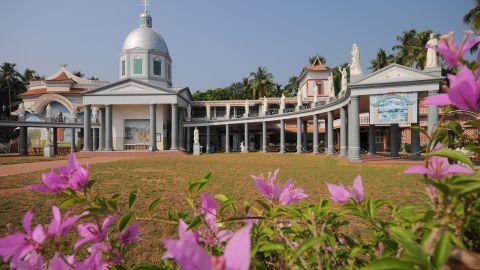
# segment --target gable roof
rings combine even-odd
[[[401,83],[406,81],[410,82],[435,81],[440,81],[444,79],[444,77],[435,75],[421,70],[393,63],[364,77],[357,81],[348,85],[349,87],[353,87],[365,85],[369,85],[387,83]]]
[[[113,87],[115,87],[126,84],[134,83],[147,87],[174,95],[176,95],[186,90],[189,92],[188,88],[185,88],[178,90],[170,88],[170,89],[157,86],[158,85],[153,85],[146,82],[130,78],[122,80],[121,80],[101,87],[83,92],[82,95],[95,95],[95,93],[103,91]]]

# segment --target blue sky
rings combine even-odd
[[[379,48],[391,49],[401,31],[414,28],[420,30],[430,29],[442,33],[453,30],[460,37],[467,28],[462,22],[463,15],[474,5],[474,0],[404,0],[400,1],[378,0],[353,1],[347,0],[295,0],[173,0],[151,0],[149,11],[153,18],[153,26],[166,39],[173,61],[173,77],[175,86],[189,86],[192,91],[225,86],[246,76],[258,66],[266,66],[278,82],[284,85],[291,76],[298,74],[310,55],[319,54],[327,58],[327,65],[332,66],[350,61],[351,43],[357,42],[361,50],[361,61],[365,73],[369,63]],[[60,64],[68,64],[68,70],[80,70],[89,76],[93,75],[112,82],[118,79],[118,57],[124,40],[130,31],[139,25],[138,15],[142,12],[141,0],[84,0],[80,1],[60,0],[2,0],[0,8],[0,62],[15,62],[21,71],[28,67],[42,74],[51,75],[57,71]]]

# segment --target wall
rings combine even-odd
[[[113,146],[115,150],[124,150],[124,119],[149,119],[149,105],[113,105],[113,129],[112,133],[113,137]],[[161,134],[160,138],[163,136],[163,130],[164,122],[166,126],[164,115],[164,111],[166,110],[166,106],[171,106],[169,105],[157,105],[156,116],[156,124],[157,134]],[[159,150],[163,150],[163,143],[159,137],[157,135],[157,146]]]

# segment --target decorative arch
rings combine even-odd
[[[37,114],[41,113],[46,106],[50,103],[53,102],[57,102],[61,104],[67,108],[71,114],[74,110],[74,105],[66,98],[60,95],[56,94],[45,94],[38,98],[34,103],[31,108],[31,111]]]

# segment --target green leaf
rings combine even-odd
[[[408,262],[403,261],[399,260],[399,259],[386,257],[376,261],[365,267],[361,268],[363,270],[409,270],[414,269],[414,265]]]
[[[310,238],[306,240],[300,244],[295,252],[295,256],[298,257],[305,251],[310,248],[317,244],[321,243],[324,240],[323,237],[318,237],[316,238]]]
[[[460,151],[450,150],[437,150],[437,151],[429,153],[427,156],[437,156],[446,157],[450,159],[458,161],[467,165],[471,167],[473,167],[473,163],[472,162],[464,153]]]
[[[439,240],[436,245],[433,256],[433,264],[438,268],[442,267],[448,260],[450,256],[452,245],[449,235],[446,233],[444,233]]]
[[[464,147],[466,148],[465,149],[473,152],[480,153],[480,146],[476,145],[468,145]]]
[[[119,230],[122,231],[124,230],[126,226],[129,222],[131,220],[132,216],[130,213],[126,213],[120,218],[119,223]]]
[[[129,209],[131,208],[136,200],[137,196],[137,191],[131,191],[129,195],[128,200]]]
[[[89,180],[86,186],[88,188],[86,189],[91,189],[95,183],[97,181],[95,180]]]
[[[202,216],[195,216],[190,223],[187,229],[188,230],[189,230],[195,227],[200,224],[202,220],[201,217]]]
[[[284,251],[285,249],[285,248],[284,244],[278,243],[273,243],[269,242],[262,245],[261,246],[259,249],[259,251],[263,252],[272,251]]]
[[[475,127],[480,128],[480,120],[475,120],[467,122],[466,121],[465,125],[470,126],[471,126]]]
[[[229,200],[229,199],[226,195],[220,194],[216,195],[215,194],[214,198],[219,201],[221,202],[225,202]]]
[[[393,227],[389,229],[389,230],[395,240],[399,242],[405,249],[405,254],[408,259],[417,263],[423,267],[427,267],[429,264],[429,260],[422,248],[413,241],[411,233],[401,228],[397,227]]]
[[[208,184],[212,177],[212,173],[208,173],[207,175],[198,179],[191,180],[189,183],[189,192],[198,191],[199,191],[207,184]]]
[[[452,131],[457,135],[461,135],[463,132],[463,130],[461,124],[457,122],[453,121],[449,121],[444,124],[444,125],[446,128]]]
[[[150,203],[148,207],[148,211],[152,212],[151,211],[161,202],[161,199],[159,198],[157,199],[156,199]]]
[[[59,205],[59,207],[64,208],[68,207],[74,204],[78,201],[78,199],[74,197],[70,198],[68,198],[62,201]]]

